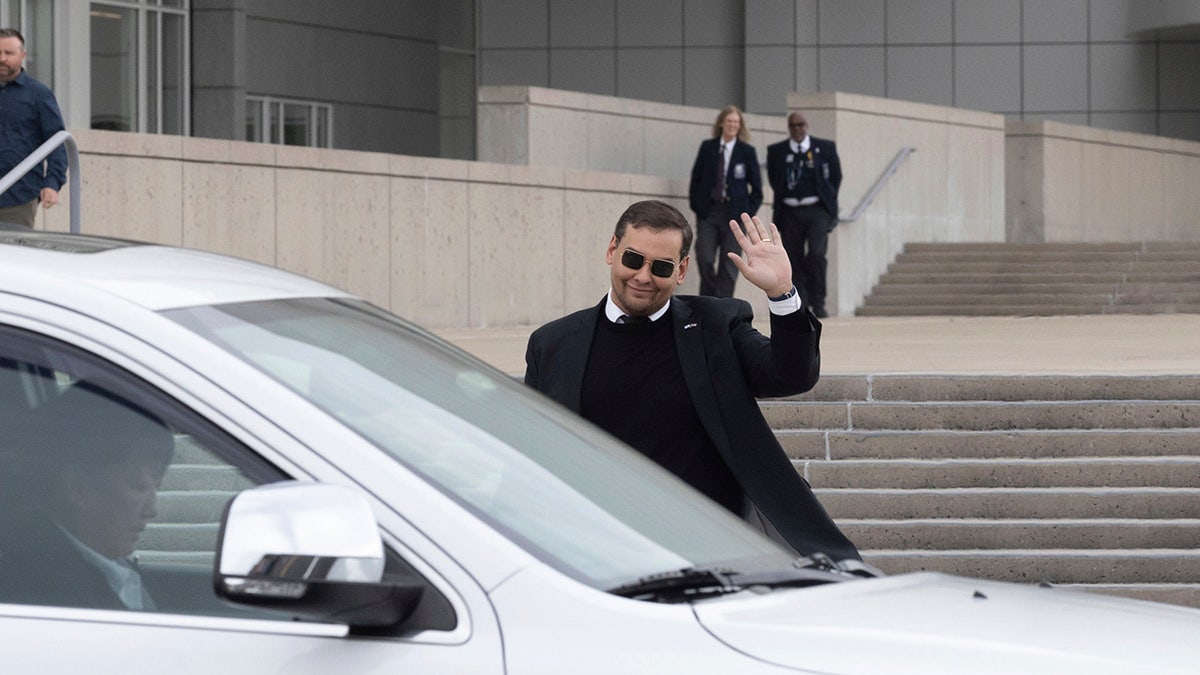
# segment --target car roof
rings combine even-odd
[[[202,251],[94,236],[24,230],[0,229],[0,290],[39,297],[69,288],[80,297],[93,292],[107,294],[155,311],[183,307],[284,298],[313,297],[352,297],[348,293],[310,279],[259,263]]]

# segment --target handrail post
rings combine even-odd
[[[65,145],[68,168],[70,227],[71,233],[79,233],[81,225],[81,187],[79,175],[79,153],[75,138],[67,131],[62,129],[41,145],[24,160],[5,175],[0,181],[0,195],[41,163],[61,145]]]

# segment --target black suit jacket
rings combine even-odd
[[[817,178],[817,192],[823,206],[836,219],[839,213],[838,192],[843,178],[835,142],[810,136],[810,149]],[[767,167],[768,179],[774,193],[773,204],[775,209],[781,208],[786,186],[786,170],[788,162],[788,156],[793,154],[790,147],[790,138],[768,146],[767,157]],[[793,156],[791,161],[808,160],[801,157]],[[777,215],[774,221],[779,222]]]
[[[85,559],[79,550],[56,525],[42,514],[26,511],[10,514],[0,526],[0,602],[105,609],[127,609],[112,589],[101,571]]]
[[[735,218],[744,212],[754,216],[762,204],[763,196],[760,167],[755,147],[736,139],[726,171],[726,190],[729,200],[726,204],[728,218]],[[689,204],[699,220],[705,218],[712,207],[711,194],[718,181],[717,157],[721,139],[712,138],[701,143],[692,169],[689,187]]]
[[[760,410],[756,398],[786,396],[809,390],[818,381],[820,324],[806,308],[784,318],[772,314],[770,339],[753,328],[751,306],[743,300],[697,296],[674,296],[666,320],[670,320],[686,385],[706,432],[740,484],[755,512],[745,515],[764,517],[783,540],[804,555],[822,551],[835,560],[860,559],[857,551],[836,526],[786,456]],[[597,307],[581,310],[545,325],[530,335],[526,357],[525,383],[579,413],[584,373],[597,321],[603,320],[604,300]]]

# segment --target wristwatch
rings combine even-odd
[[[794,297],[798,293],[797,289],[794,285],[789,291],[784,294],[780,296],[774,297],[768,297],[768,301],[775,302],[783,301]]]

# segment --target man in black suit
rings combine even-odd
[[[700,294],[721,297],[732,297],[738,270],[728,258],[729,253],[738,253],[736,242],[726,224],[741,213],[756,214],[763,200],[760,168],[755,148],[749,144],[749,133],[744,124],[741,111],[732,105],[721,110],[712,129],[712,138],[701,143],[691,174],[689,189],[689,205],[696,215],[696,256],[700,277]]]
[[[35,409],[26,422],[9,430],[8,478],[22,477],[21,485],[10,485],[0,520],[0,602],[10,602],[108,609],[152,610],[156,607],[132,556],[139,535],[155,514],[157,489],[173,456],[174,436],[168,428],[140,408],[86,383],[77,383],[56,398]]]
[[[768,180],[774,191],[773,218],[781,233],[783,245],[793,264],[793,280],[818,318],[825,318],[827,251],[829,235],[838,223],[838,192],[842,178],[840,162],[834,141],[812,137],[808,133],[808,121],[801,112],[793,112],[788,116],[789,139],[768,146],[767,159]]]
[[[692,230],[683,214],[661,201],[633,203],[620,218],[606,250],[612,289],[599,304],[544,325],[531,335],[527,348],[525,382],[634,447],[718,503],[804,555],[823,553],[848,566],[861,565],[856,548],[839,531],[784,453],[759,408],[756,398],[792,395],[808,390],[818,381],[820,324],[800,302],[776,228],[742,213],[745,233],[735,220],[725,224],[746,258],[730,253],[730,262],[753,284],[767,293],[770,302],[771,337],[754,330],[751,306],[743,300],[673,295],[688,271]]]

